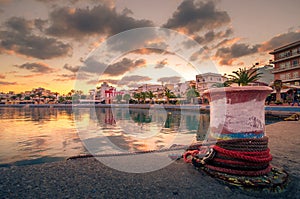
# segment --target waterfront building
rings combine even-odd
[[[276,80],[282,80],[283,83],[287,85],[292,85],[299,86],[300,84],[300,40],[295,42],[294,42],[278,48],[269,53],[274,56],[274,60],[272,63],[274,64],[274,68],[273,72],[275,81]]]
[[[95,100],[102,102],[105,102],[107,104],[111,104],[116,96],[118,95],[122,95],[124,93],[120,92],[117,92],[115,87],[111,86],[109,86],[107,82],[103,82],[99,88],[98,86],[95,92]]]
[[[213,87],[216,84],[222,84],[228,79],[220,74],[208,72],[209,73],[205,73],[196,75],[196,88],[200,94],[201,95],[206,90]]]

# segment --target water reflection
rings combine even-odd
[[[97,127],[85,126],[81,137],[85,140],[85,144],[91,153],[105,153],[106,151],[115,152],[128,152],[149,150],[167,148],[175,144],[179,144],[186,145],[201,139],[204,139],[209,126],[209,115],[207,114],[200,115],[192,112],[183,112],[176,110],[166,110],[162,108],[154,109],[113,108],[108,108],[104,109],[96,109],[95,113],[97,120]],[[88,123],[80,122],[80,120],[78,126],[81,126]],[[89,113],[90,117],[94,114]],[[90,127],[89,131],[85,130]],[[203,123],[208,122],[207,125]],[[91,132],[90,134],[86,132]]]
[[[23,108],[0,108],[0,125],[3,129],[0,134],[0,165],[13,163],[18,165],[38,162],[45,162],[54,160],[80,153],[84,153],[86,152],[76,131],[73,119],[72,109],[35,108]]]
[[[12,108],[0,107],[0,125],[3,129],[0,134],[0,164],[2,165],[15,163],[16,165],[45,162],[57,160],[71,156],[90,152],[97,153],[128,152],[149,150],[167,148],[175,144],[181,144],[186,145],[197,140],[203,140],[209,126],[209,114],[197,114],[189,111],[185,112],[161,109],[98,108],[79,108],[75,109],[69,108]]]

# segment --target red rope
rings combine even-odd
[[[183,154],[183,158],[186,163],[192,163],[192,158],[196,156],[199,152],[199,150],[191,150],[193,151],[188,151]]]
[[[229,156],[235,158],[248,161],[251,162],[262,163],[266,163],[271,161],[272,159],[272,157],[270,153],[269,154],[270,150],[268,148],[266,151],[252,152],[244,152],[228,150],[225,149],[215,145],[213,148],[216,151]]]
[[[247,139],[225,140],[220,141],[213,146],[211,146],[213,150],[210,154],[204,157],[203,159],[198,156],[202,154],[202,151],[197,150],[187,151],[183,156],[184,160],[188,163],[192,162],[196,167],[204,167],[204,169],[219,172],[236,175],[251,176],[257,176],[264,175],[271,171],[270,161],[272,160],[272,156],[268,147],[268,137],[257,139]],[[210,157],[212,158],[205,158]]]

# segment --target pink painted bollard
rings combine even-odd
[[[265,109],[264,111],[265,100],[268,94],[272,93],[272,88],[264,86],[242,86],[240,87],[230,87],[218,88],[210,89],[204,92],[204,96],[206,96],[210,102],[210,138],[220,139],[224,139],[255,138],[261,138],[265,136]]]

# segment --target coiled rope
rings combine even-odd
[[[207,170],[210,170],[229,174],[247,176],[260,176],[266,174],[271,171],[272,168],[269,163],[272,159],[268,146],[268,140],[267,136],[262,138],[258,138],[252,139],[248,138],[242,139],[222,140],[217,142],[216,144],[204,149],[192,150],[185,152],[183,156],[185,162],[189,163],[191,162],[196,167],[203,167]]]

